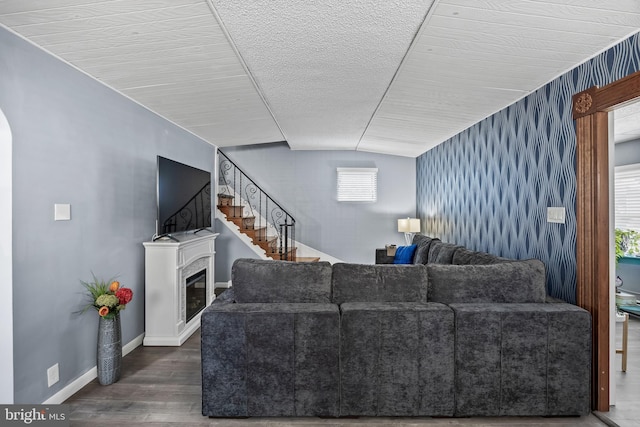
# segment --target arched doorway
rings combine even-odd
[[[610,272],[609,133],[609,116],[608,112],[631,102],[640,97],[640,71],[600,88],[595,86],[574,95],[572,109],[576,125],[576,136],[577,140],[576,159],[577,192],[576,199],[577,235],[576,249],[577,275],[576,301],[578,305],[590,311],[593,318],[593,347],[592,408],[601,411],[609,411],[610,379],[610,311]]]
[[[3,296],[3,308],[0,312],[0,340],[3,344],[3,350],[0,354],[0,403],[13,403],[14,394],[13,373],[13,342],[12,275],[12,135],[7,119],[0,108],[0,237],[0,292]]]

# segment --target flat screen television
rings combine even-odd
[[[157,160],[157,219],[155,239],[166,236],[171,237],[175,234],[201,230],[211,228],[211,173],[158,155]]]

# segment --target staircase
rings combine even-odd
[[[266,257],[276,260],[281,260],[301,262],[319,262],[319,257],[297,257],[295,243],[295,219],[289,214],[272,199],[229,159],[219,150],[219,188],[217,208],[226,216],[227,221],[233,222],[238,228],[240,232],[248,236],[255,244],[265,251]]]

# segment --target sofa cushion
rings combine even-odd
[[[452,416],[455,402],[454,391],[454,320],[453,311],[445,305],[434,303],[418,303],[399,302],[395,303],[346,303],[341,306],[340,338],[341,342],[341,416]]]
[[[485,252],[473,251],[466,248],[458,248],[453,255],[452,260],[452,264],[459,265],[471,265],[469,264],[477,265],[494,264],[502,261],[502,259],[498,257],[491,254]]]
[[[235,261],[232,267],[232,284],[235,291],[235,302],[243,303],[331,303],[331,284],[332,268],[329,262],[294,262],[243,258]]]
[[[429,249],[428,263],[433,264],[451,264],[453,257],[454,253],[460,248],[462,248],[462,246],[444,242],[438,240],[432,242]]]
[[[427,236],[420,234],[416,234],[413,238],[412,244],[417,246],[416,250],[414,254],[413,263],[416,264],[427,264],[429,256],[429,251],[431,244],[435,241],[439,241],[439,239]]]
[[[335,263],[333,267],[332,285],[334,303],[341,304],[347,302],[427,302],[428,277],[426,267],[421,265],[375,265],[340,263]]]
[[[545,266],[540,260],[532,259],[524,261],[515,261],[489,265],[427,265],[429,280],[429,300],[446,304],[460,303],[538,303],[545,302],[546,290]]]
[[[399,246],[396,251],[394,258],[394,264],[411,264],[414,256],[415,251],[417,246],[415,245],[411,245],[407,246]]]
[[[591,317],[587,311],[569,304],[560,303],[556,304],[453,304],[449,306],[455,311],[455,378],[456,416],[571,416],[588,414],[591,367]]]

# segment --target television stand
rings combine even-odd
[[[181,241],[166,239],[143,243],[145,250],[145,336],[143,340],[143,346],[180,346],[200,327],[201,308],[208,306],[215,299],[214,284],[214,242],[218,234],[196,236],[192,234],[179,237]]]
[[[166,233],[168,234],[164,234],[153,237],[152,240],[154,242],[158,240],[163,240],[170,239],[176,242],[179,242],[179,240],[175,237],[170,234]]]
[[[204,228],[200,228],[196,230],[195,230],[193,234],[196,234],[200,232],[201,231],[207,231],[213,234],[215,234],[214,230],[213,232],[209,227],[202,227]]]

